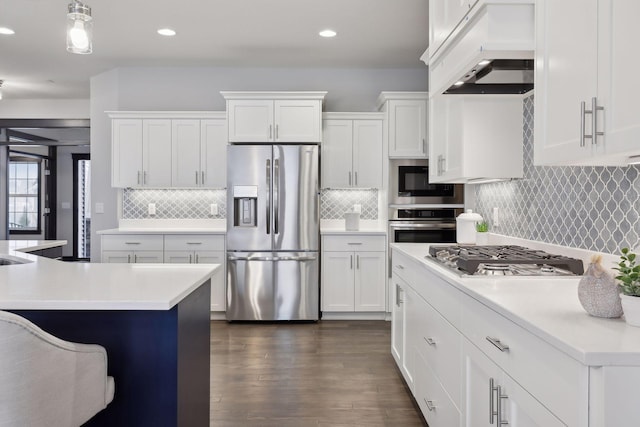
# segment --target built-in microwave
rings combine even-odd
[[[390,165],[390,204],[453,204],[460,205],[464,203],[464,188],[462,184],[435,184],[429,183],[428,159],[392,159]]]

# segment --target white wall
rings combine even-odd
[[[23,99],[19,100],[3,99],[0,103],[0,118],[5,119],[13,118],[18,119],[88,119],[90,114],[89,105],[90,103],[88,99],[68,99],[64,100],[44,99]]]
[[[225,102],[219,91],[230,90],[250,91],[267,90],[328,90],[323,111],[376,111],[376,99],[381,91],[427,91],[427,68],[413,69],[263,68],[160,67],[128,67],[108,71],[91,79],[91,106],[92,210],[92,260],[99,260],[101,243],[95,231],[118,227],[117,208],[117,191],[110,187],[111,155],[110,141],[111,135],[110,121],[104,111],[167,110],[196,110],[221,111],[225,109]],[[95,203],[104,203],[105,214],[95,214]]]
[[[57,239],[62,240],[67,240],[68,244],[63,247],[63,256],[73,256],[73,164],[72,154],[79,153],[90,153],[89,146],[59,146],[57,153],[57,168],[58,172],[57,177]],[[62,209],[62,203],[69,203],[72,207],[71,209]]]

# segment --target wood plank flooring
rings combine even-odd
[[[262,426],[266,427],[313,426],[427,426],[413,400],[390,353],[390,323],[382,321],[321,321],[317,323],[228,323],[224,321],[213,321],[211,327],[211,426]]]

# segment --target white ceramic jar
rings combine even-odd
[[[476,224],[484,220],[481,215],[477,213],[473,213],[471,209],[469,209],[464,213],[459,215],[456,219],[456,239],[458,244],[476,244]]]

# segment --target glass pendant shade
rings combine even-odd
[[[78,54],[88,54],[92,53],[92,25],[91,8],[78,1],[75,1],[68,6],[67,23],[67,51]]]

